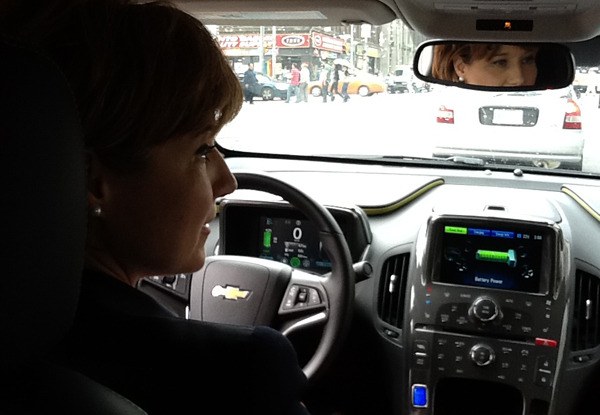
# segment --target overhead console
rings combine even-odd
[[[419,234],[415,247],[415,271],[408,280],[407,291],[412,297],[407,306],[404,330],[408,356],[409,413],[422,414],[488,413],[494,406],[504,415],[547,414],[557,377],[565,301],[563,268],[566,246],[558,223],[545,219],[445,214],[437,214],[430,217]],[[464,413],[464,402],[469,402],[470,412]]]

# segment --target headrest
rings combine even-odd
[[[78,113],[70,88],[62,73],[53,62],[34,50],[6,39],[0,38],[0,195],[0,354],[0,365],[8,364],[22,357],[41,355],[61,339],[70,326],[76,309],[84,252],[86,220],[85,183],[85,165],[82,134]]]

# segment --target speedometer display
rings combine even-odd
[[[295,268],[318,270],[325,270],[331,268],[331,263],[324,253],[315,227],[308,220],[296,219],[287,217],[261,216],[260,221],[260,237],[258,242],[260,246],[260,257],[285,263]]]
[[[256,257],[285,263],[296,269],[322,274],[330,272],[332,268],[332,263],[321,240],[318,226],[307,218],[304,214],[289,204],[255,201],[226,199],[220,202],[220,229],[219,254]],[[327,207],[344,234],[354,262],[358,262],[369,242],[370,235],[360,211],[348,208],[336,207]]]

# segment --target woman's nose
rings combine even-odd
[[[232,192],[237,189],[237,181],[235,177],[229,168],[222,155],[220,153],[218,159],[216,162],[218,164],[215,173],[212,183],[214,197],[220,197],[228,194]]]
[[[507,85],[505,86],[519,86],[523,85],[525,81],[524,78],[524,73],[523,68],[519,65],[513,65],[509,71],[509,75],[507,79]]]

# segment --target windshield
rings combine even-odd
[[[413,75],[412,62],[415,50],[425,37],[409,29],[400,20],[381,26],[364,24],[335,27],[239,26],[210,26],[244,89],[246,102],[237,118],[223,128],[217,139],[224,148],[245,152],[292,155],[380,159],[403,161],[413,159],[447,166],[469,164],[491,168],[551,169],[568,173],[600,173],[600,152],[595,149],[600,111],[600,70],[596,67],[578,67],[573,85],[559,90],[505,93],[469,90],[422,82]]]

